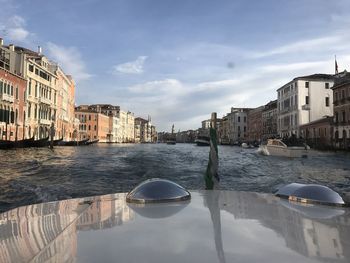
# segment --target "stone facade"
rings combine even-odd
[[[346,149],[350,149],[350,73],[345,72],[338,74],[335,78],[335,83],[333,88],[334,98],[334,146],[338,148]]]
[[[287,83],[277,90],[278,94],[277,106],[278,108],[278,122],[277,120],[278,133],[281,137],[294,135],[298,136],[304,136],[300,131],[300,126],[319,119],[325,116],[333,116],[333,91],[330,89],[333,85],[333,75],[323,74],[315,74],[307,76],[298,77]]]
[[[266,104],[262,112],[262,139],[265,140],[269,138],[277,137],[278,133],[277,132],[277,99]]]
[[[313,148],[324,149],[326,149],[332,147],[332,143],[333,127],[332,125],[333,121],[333,117],[326,117],[300,126],[301,133],[305,135],[305,139],[307,144]]]
[[[261,141],[262,137],[262,127],[263,129],[262,122],[262,113],[264,109],[264,105],[254,109],[249,110],[247,113],[247,140],[250,141]]]
[[[25,138],[25,91],[27,83],[25,79],[0,67],[0,140],[19,140]],[[0,57],[0,60],[4,58]]]

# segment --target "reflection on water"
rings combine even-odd
[[[135,262],[140,257],[153,262],[164,262],[164,255],[167,255],[167,262],[178,262],[179,258],[187,262],[242,262],[262,261],[269,262],[283,258],[282,262],[298,262],[311,260],[333,262],[348,262],[350,258],[348,249],[350,241],[350,214],[348,208],[328,219],[307,217],[307,207],[300,211],[281,204],[279,199],[269,195],[239,192],[217,192],[193,192],[191,202],[182,204],[171,213],[165,213],[163,217],[151,217],[133,212],[125,201],[125,194],[108,195],[94,198],[90,204],[79,199],[28,206],[11,210],[0,215],[0,262],[95,262],[124,261]],[[157,242],[156,251],[152,243]],[[182,247],[177,255],[178,246]]]
[[[48,149],[21,149],[6,151],[0,151],[0,212],[22,205],[73,198],[122,192],[127,192],[143,180],[156,177],[172,180],[188,189],[204,190],[204,182],[203,177],[207,165],[209,148],[198,147],[188,144],[167,145],[161,144],[119,145],[102,144],[89,147],[57,147],[52,151]],[[320,183],[340,192],[350,192],[350,156],[345,154],[338,155],[323,153],[316,153],[305,159],[292,159],[269,156],[262,156],[256,153],[254,149],[243,149],[239,147],[221,146],[219,150],[219,168],[221,189],[252,191],[271,193],[280,186],[291,182],[310,183]]]

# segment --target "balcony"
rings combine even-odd
[[[51,120],[41,119],[39,120],[39,124],[46,125],[51,125]]]
[[[8,94],[3,93],[3,94],[0,95],[1,100],[6,101],[12,103],[14,102],[14,97]]]
[[[39,98],[39,103],[41,103],[51,105],[51,103],[52,103],[50,99],[42,97]]]
[[[310,105],[308,104],[304,104],[306,105],[302,105],[302,110],[310,110]]]

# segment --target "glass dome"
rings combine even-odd
[[[127,194],[126,201],[130,203],[142,203],[140,204],[149,203],[160,203],[182,201],[189,200],[191,197],[190,193],[185,189],[179,185],[171,181],[163,179],[155,178],[144,181],[137,186],[130,192]]]

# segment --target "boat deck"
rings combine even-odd
[[[192,199],[187,202],[164,204],[135,205],[126,203],[124,193],[38,204],[17,208],[0,215],[0,262],[170,262],[328,262],[349,262],[350,231],[349,208],[333,207],[292,203],[269,194],[226,191],[191,191]]]

